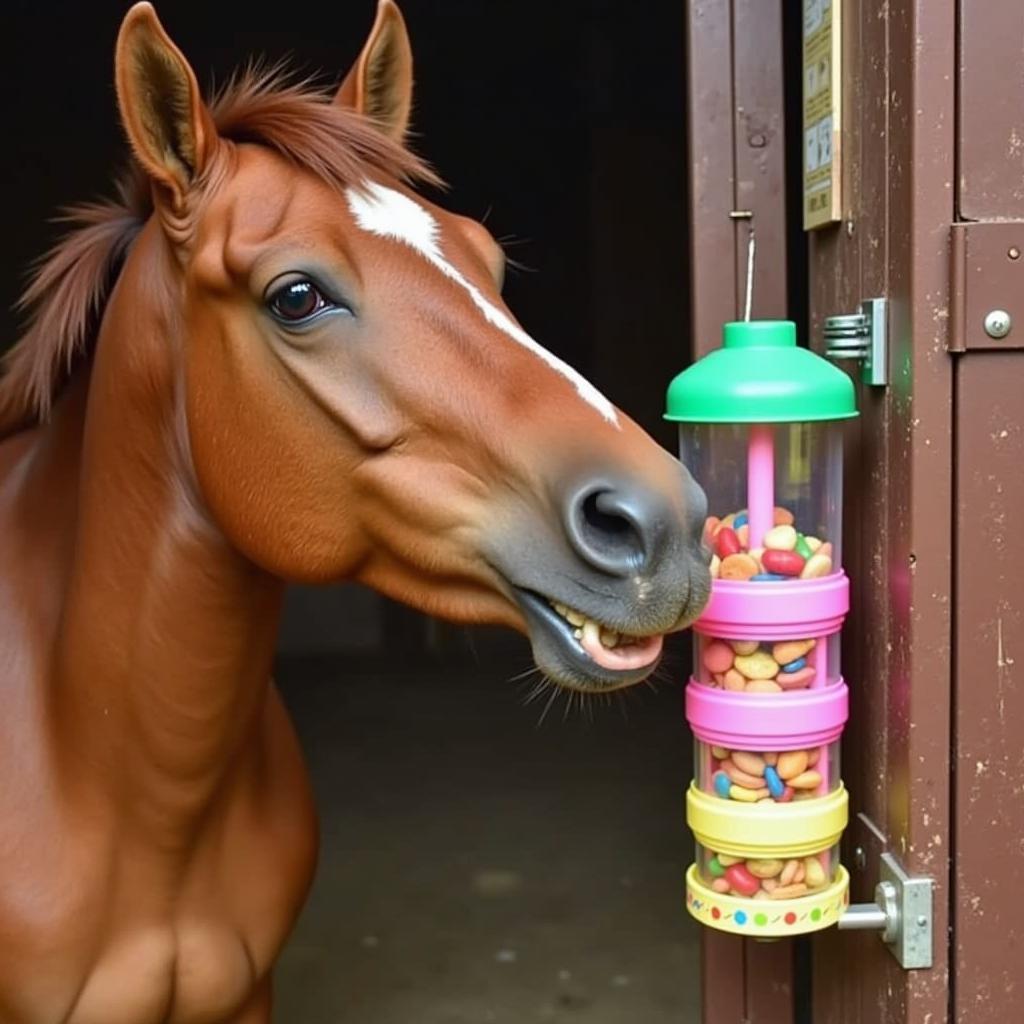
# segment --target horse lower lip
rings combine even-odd
[[[590,634],[585,634],[579,643],[592,660],[603,668],[614,671],[637,669],[650,665],[660,656],[663,644],[663,636],[659,635],[637,638],[627,645],[608,649]]]

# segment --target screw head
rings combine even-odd
[[[996,309],[991,311],[985,316],[984,323],[985,332],[991,337],[995,339],[1000,339],[1005,337],[1009,334],[1012,324],[1012,320],[1009,313],[1004,310]]]
[[[860,870],[864,870],[866,866],[866,853],[862,847],[859,846],[854,849],[854,862],[856,867]]]
[[[1014,261],[1019,259],[1021,255],[1021,251],[1019,247],[1012,245],[1008,250],[1007,254],[1009,259]]]

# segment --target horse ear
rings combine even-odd
[[[216,143],[216,132],[210,115],[201,98],[197,81],[189,64],[162,27],[151,4],[141,1],[130,9],[121,25],[116,47],[115,70],[116,91],[122,120],[135,154],[151,178],[165,189],[175,210],[180,210],[192,185],[207,165]]]
[[[411,107],[413,82],[411,46],[403,17],[393,0],[378,0],[377,15],[368,39],[357,61],[341,84],[335,98],[336,103],[351,108],[375,121],[385,134],[401,142],[408,127]]]

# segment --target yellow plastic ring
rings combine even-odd
[[[701,791],[692,783],[687,795],[687,822],[697,839],[705,848],[737,857],[763,859],[772,857],[795,858],[817,853],[837,844],[848,822],[848,795],[841,782],[836,790],[824,797],[783,804],[775,803],[749,804],[726,800]]]

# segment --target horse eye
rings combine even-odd
[[[269,296],[268,305],[272,313],[282,322],[294,324],[309,320],[325,309],[331,308],[335,305],[323,295],[311,280],[303,278],[291,281],[277,289]]]

